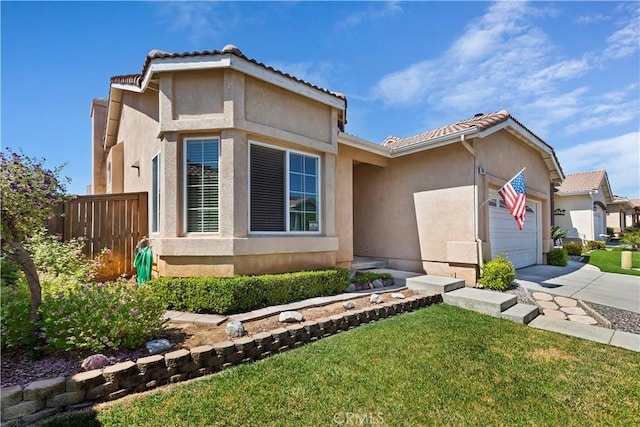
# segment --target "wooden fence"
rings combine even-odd
[[[130,193],[78,196],[72,200],[59,204],[57,208],[57,214],[49,223],[49,233],[61,235],[64,240],[81,238],[85,240],[85,253],[88,257],[97,258],[106,247],[110,251],[100,258],[102,265],[99,270],[97,280],[112,280],[122,275],[131,276],[136,272],[133,266],[134,250],[136,245],[148,232],[148,197],[146,192]]]

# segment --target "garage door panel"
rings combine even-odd
[[[515,220],[502,200],[494,199],[489,202],[490,224],[490,232],[491,252],[492,258],[502,253],[506,254],[516,269],[537,263],[538,256],[538,247],[537,210],[535,204],[531,203],[527,203],[527,211],[523,229],[519,231]]]

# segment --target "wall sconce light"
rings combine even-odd
[[[137,169],[137,174],[139,178],[140,176],[140,168],[139,161],[135,161],[131,166],[131,168],[133,168]]]
[[[559,208],[554,210],[554,215],[559,216],[564,216],[566,211],[565,209],[559,209]]]

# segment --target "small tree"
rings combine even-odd
[[[25,240],[34,234],[40,229],[46,226],[48,219],[52,216],[54,207],[60,202],[67,199],[65,183],[70,179],[61,180],[59,176],[64,165],[51,170],[45,168],[42,160],[14,152],[7,147],[6,152],[0,152],[0,193],[2,198],[1,213],[1,236],[0,240],[2,253],[7,259],[20,265],[29,286],[31,303],[30,312],[31,323],[35,326],[39,318],[38,309],[42,302],[40,281],[36,267],[29,253],[24,246]]]

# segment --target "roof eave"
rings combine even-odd
[[[550,173],[552,182],[559,183],[565,179],[563,172],[553,148],[538,137],[511,117],[506,120],[479,132],[478,136],[482,138],[504,129],[520,139],[540,152],[547,167]]]
[[[461,137],[472,138],[479,136],[478,130],[475,126],[448,134],[426,140],[405,146],[394,148],[391,149],[391,157],[400,157],[418,152],[440,147],[461,141]]]

